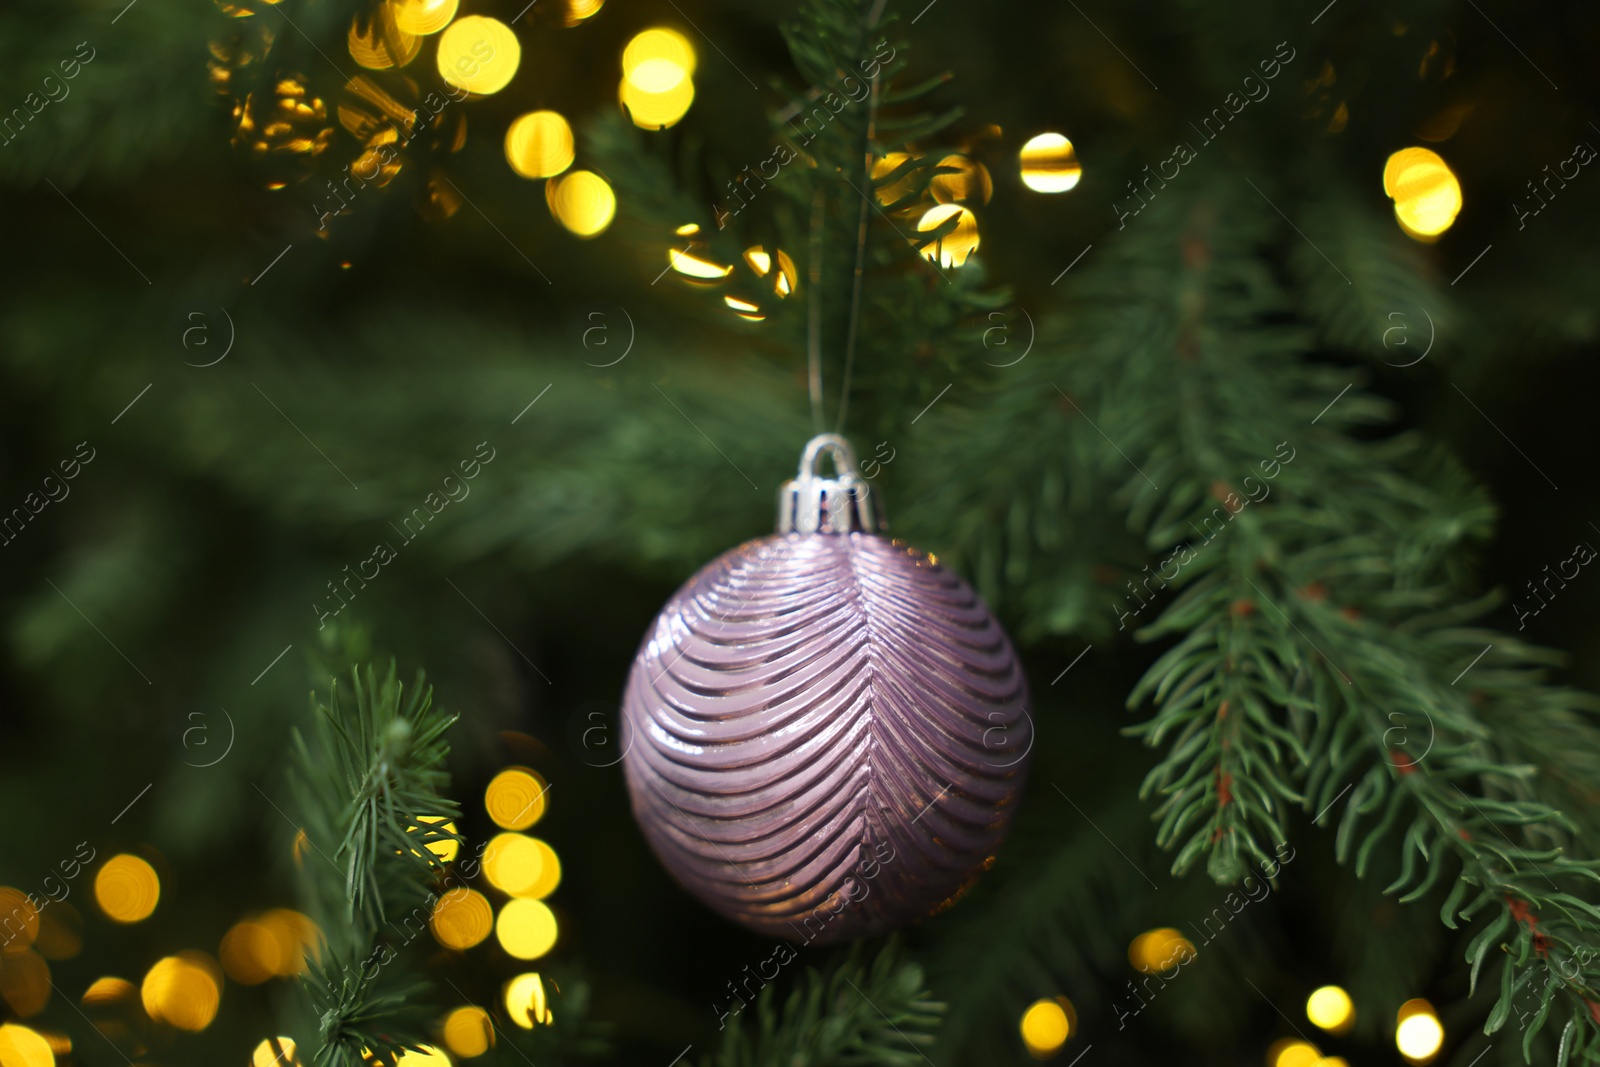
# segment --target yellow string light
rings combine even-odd
[[[475,94],[488,95],[503,89],[514,78],[520,63],[520,43],[514,32],[499,20],[484,16],[466,16],[451,23],[440,37],[437,56],[437,68],[446,82]]]
[[[398,29],[414,35],[429,35],[444,29],[456,15],[459,0],[388,0]]]
[[[129,924],[141,921],[153,913],[160,897],[160,883],[157,874],[148,862],[138,856],[124,853],[109,858],[97,873],[94,885],[95,900],[108,917],[119,923]]]
[[[953,218],[957,219],[955,227],[941,238],[919,249],[923,257],[946,268],[962,266],[980,243],[976,216],[967,208],[957,204],[938,204],[926,212],[917,223],[918,233],[926,233],[936,230]]]
[[[9,1023],[0,1025],[0,1063],[8,1067],[54,1067],[56,1059],[49,1043],[42,1035],[27,1027]]]
[[[152,966],[141,985],[141,998],[147,1014],[154,1020],[191,1032],[203,1031],[214,1018],[219,1007],[221,991],[221,969],[202,953],[186,952],[178,955],[165,957]]]
[[[492,1019],[483,1008],[473,1005],[465,1005],[450,1011],[442,1026],[442,1034],[449,1051],[463,1058],[472,1058],[485,1054],[495,1043],[495,1034]]]
[[[1071,142],[1061,133],[1049,132],[1037,135],[1024,144],[1019,154],[1022,181],[1028,188],[1038,192],[1054,194],[1069,191],[1081,181],[1082,170]]]
[[[586,170],[577,170],[548,180],[545,187],[547,204],[554,218],[569,231],[581,237],[591,237],[602,233],[610,224],[615,214],[616,204],[615,195],[608,183],[598,175]]]
[[[529,960],[541,957],[553,947],[558,935],[558,924],[550,908],[540,901],[531,899],[513,899],[502,908],[496,926],[496,934],[500,944],[509,954],[519,959]]]
[[[542,110],[527,113],[515,120],[508,129],[505,140],[505,155],[512,169],[522,177],[533,179],[552,177],[566,170],[574,160],[574,138],[569,124],[563,116],[553,111]],[[536,821],[543,811],[543,786],[531,772],[508,770],[498,775],[486,792],[486,799],[495,797],[496,784],[509,775],[528,780],[529,784],[539,786],[539,790],[520,805],[515,818],[522,824],[511,828],[522,829]]]
[[[1309,1020],[1320,1028],[1336,1034],[1345,1032],[1354,1024],[1355,1018],[1354,1006],[1348,993],[1338,986],[1331,985],[1318,988],[1311,993],[1306,1002],[1306,1013]]]
[[[1065,1005],[1065,998],[1036,1000],[1024,1013],[1018,1026],[1026,1048],[1033,1057],[1043,1059],[1052,1056],[1060,1050],[1070,1035],[1072,1026],[1070,1017]]]
[[[506,984],[504,992],[504,1001],[507,1012],[514,1023],[521,1028],[532,1030],[536,1025],[548,1025],[553,1021],[542,980],[538,972],[528,972],[515,977]]]

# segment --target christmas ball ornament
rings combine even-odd
[[[686,889],[724,916],[765,935],[820,944],[881,933],[930,914],[951,903],[993,858],[1023,783],[1033,738],[1026,681],[1009,639],[973,589],[931,557],[884,535],[879,501],[859,475],[848,442],[829,433],[806,445],[797,479],[782,486],[777,534],[733,548],[690,579],[660,612],[633,662],[623,705],[624,765],[635,816],[661,862]],[[818,465],[825,451],[833,456],[834,478],[820,477]]]

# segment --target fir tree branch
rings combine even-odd
[[[893,940],[866,963],[864,943],[858,943],[824,972],[809,967],[781,1008],[776,1004],[775,985],[766,985],[757,998],[754,1015],[741,1018],[725,1030],[721,1050],[704,1061],[705,1067],[766,1067],[775,1063],[793,1067],[849,1067],[874,1064],[883,1067],[913,1067],[926,1061],[924,1049],[932,1046],[944,1007],[927,994],[921,967],[903,960]]]
[[[402,1050],[420,1045],[428,1019],[420,999],[427,985],[398,976],[390,964],[397,954],[383,927],[430,904],[431,890],[444,866],[427,845],[461,839],[440,825],[460,814],[456,803],[440,792],[448,785],[446,732],[457,717],[432,706],[432,692],[421,673],[409,689],[400,683],[392,660],[382,677],[371,666],[350,668],[353,699],[342,699],[337,679],[331,682],[327,699],[312,698],[314,746],[294,731],[301,772],[296,782],[311,847],[326,862],[306,865],[313,914],[328,937],[327,959],[312,967],[304,982],[317,1015],[322,1044],[315,1058],[319,1067],[361,1067],[365,1064],[390,1064]],[[329,856],[320,842],[339,842]]]

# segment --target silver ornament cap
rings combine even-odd
[[[831,433],[814,436],[803,450],[796,479],[785,482],[780,488],[777,533],[875,533],[887,529],[887,523],[877,496],[859,474],[853,449],[843,436]],[[824,453],[831,456],[835,470],[834,478],[822,478],[818,469]]]

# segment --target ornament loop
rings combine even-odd
[[[853,450],[844,436],[829,433],[815,436],[807,443],[800,459],[797,478],[781,485],[777,533],[841,533],[858,532],[875,533],[888,527],[876,496],[859,474]],[[831,455],[836,472],[833,478],[820,477],[818,469],[824,451]]]

